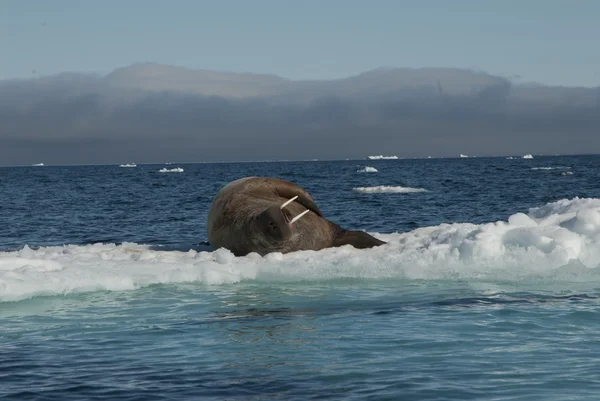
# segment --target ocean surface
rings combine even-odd
[[[600,156],[530,158],[480,158],[140,165],[0,167],[0,400],[311,400],[598,400],[600,386]],[[206,220],[211,201],[221,187],[233,180],[250,175],[271,176],[290,180],[308,189],[326,217],[346,228],[366,230],[389,244],[364,251],[350,247],[237,258],[224,249],[214,251],[207,245]]]

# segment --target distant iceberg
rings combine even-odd
[[[533,158],[532,154],[527,154],[522,157],[524,159],[533,159]]]
[[[31,166],[44,166],[44,163],[36,163],[38,164],[34,164]]]
[[[368,159],[373,160],[387,160],[398,159],[398,156],[393,155],[393,156],[376,155],[374,156],[368,156]]]
[[[423,188],[417,188],[397,186],[375,186],[373,187],[361,187],[353,188],[353,191],[361,193],[410,193],[425,192],[429,192]]]
[[[458,157],[463,158],[468,158],[469,156],[468,155],[460,154],[460,156]]]
[[[184,172],[184,169],[182,168],[177,167],[177,168],[170,169],[164,168],[163,168],[158,171],[162,173],[173,172]]]
[[[129,163],[131,164],[120,164],[119,167],[136,167],[138,166],[134,163]]]
[[[357,172],[362,173],[375,173],[379,171],[376,168],[368,166],[365,166],[363,169],[357,170]]]

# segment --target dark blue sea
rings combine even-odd
[[[522,157],[184,164],[76,166],[28,166],[0,168],[0,400],[194,400],[598,400],[600,386],[600,156],[535,157],[529,160]],[[308,190],[326,217],[348,229],[363,229],[389,243],[375,249],[357,250],[349,246],[316,251],[234,257],[228,250],[207,247],[206,220],[211,201],[221,187],[238,178],[256,175],[289,179]]]

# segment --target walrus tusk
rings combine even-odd
[[[306,210],[300,214],[296,216],[290,221],[289,225],[291,225],[302,217],[311,210],[308,209]]]
[[[292,182],[272,177],[245,177],[233,181],[221,188],[213,200],[206,223],[208,238],[212,249],[224,248],[229,250],[236,256],[243,256],[255,252],[263,256],[273,252],[286,253],[304,250],[313,250],[350,245],[358,249],[363,249],[381,245],[386,243],[362,231],[347,230],[326,218],[319,209],[308,192]],[[299,224],[300,214],[307,209],[313,211]],[[291,227],[288,222],[297,214]],[[296,196],[291,204],[286,201]]]
[[[280,209],[282,209],[289,205],[291,203],[298,198],[298,195],[297,195],[284,202],[280,207]]]

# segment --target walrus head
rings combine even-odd
[[[271,238],[274,242],[280,242],[288,240],[292,235],[292,225],[309,211],[308,209],[294,217],[289,210],[284,209],[295,200],[299,196],[295,196],[280,205],[274,205],[268,208],[257,216],[257,222],[264,233],[268,233]]]

